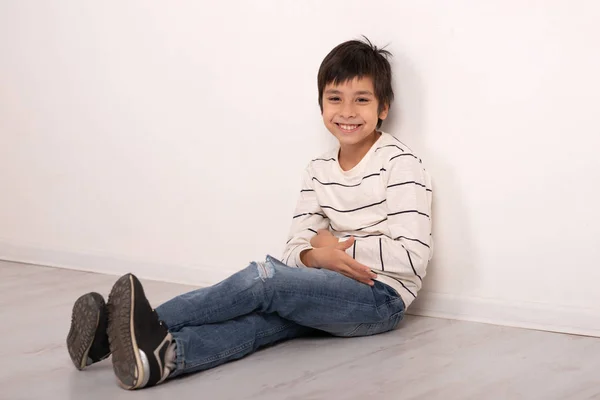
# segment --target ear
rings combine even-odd
[[[382,109],[380,113],[379,114],[378,118],[382,120],[384,120],[387,118],[389,111],[389,105],[387,104],[385,104]]]

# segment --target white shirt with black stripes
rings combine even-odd
[[[348,254],[378,274],[378,280],[391,286],[399,293],[408,308],[421,288],[428,263],[432,259],[433,249],[431,214],[432,194],[431,179],[422,162],[408,147],[393,136],[384,132],[355,167],[347,171],[342,170],[338,162],[339,145],[311,162],[303,172],[301,192],[296,206],[288,240],[282,258],[283,262],[292,267],[305,267],[300,258],[301,251],[312,248],[309,241],[319,229],[328,229],[340,239],[354,236],[356,240],[354,245],[347,250]]]

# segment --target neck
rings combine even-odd
[[[338,157],[341,168],[346,171],[351,169],[358,164],[381,135],[382,133],[375,131],[360,142],[352,145],[341,145]]]

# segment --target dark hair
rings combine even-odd
[[[392,86],[392,78],[391,67],[387,57],[392,55],[388,50],[376,48],[364,35],[364,41],[354,40],[348,41],[338,45],[324,58],[318,72],[319,105],[322,113],[323,109],[323,93],[326,85],[331,83],[336,84],[343,83],[356,78],[370,77],[373,81],[375,96],[379,103],[378,114],[382,111],[385,106],[390,106],[394,97]],[[377,129],[382,125],[382,120],[378,119]]]

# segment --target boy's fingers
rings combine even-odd
[[[348,265],[342,264],[337,268],[339,272],[346,276],[350,278],[364,283],[368,283],[369,279],[364,276],[362,276],[350,267]]]
[[[355,273],[365,279],[369,280],[369,281],[377,278],[377,275],[372,272],[370,271],[372,270],[365,270],[361,269],[357,270],[355,269],[356,272]]]
[[[373,285],[373,281],[369,279],[364,279],[366,278],[359,277],[354,274],[350,273],[343,273],[345,276],[361,283],[363,283],[369,285]]]
[[[374,285],[373,279],[374,279],[378,276],[371,272],[370,268],[358,262],[350,256],[344,252],[341,256],[339,263],[336,263],[335,270],[340,273],[350,278],[370,286]],[[354,237],[352,237],[345,242],[339,243],[340,245],[350,241]],[[349,245],[346,247],[350,247]]]
[[[368,277],[369,279],[373,279],[377,277],[377,275],[373,273],[370,268],[360,263],[348,255],[344,253],[343,260],[344,264],[349,268],[354,271],[355,274],[359,274],[362,276]]]
[[[348,260],[346,262],[349,267],[355,270],[374,278],[374,277],[378,276],[372,272],[370,268],[360,263],[348,256]]]
[[[353,267],[353,266],[346,264],[345,268],[349,270],[352,278],[363,283],[367,284],[372,285],[372,281],[376,276],[369,271],[371,270],[365,270],[361,268],[359,269]]]
[[[337,247],[338,248],[344,250],[345,250],[352,246],[354,242],[355,238],[351,236],[346,240],[338,242]]]
[[[352,269],[346,266],[342,266],[338,267],[338,272],[352,279],[358,280],[356,275]]]

